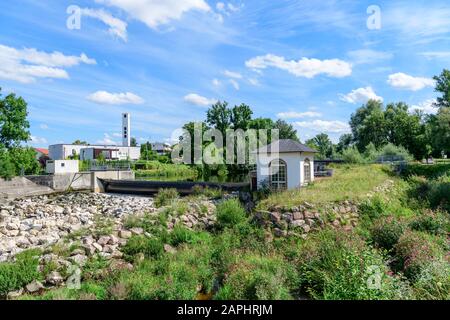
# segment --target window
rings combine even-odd
[[[272,189],[277,190],[282,190],[287,189],[287,168],[286,163],[282,160],[278,159],[271,162],[269,167],[270,169],[270,185]]]
[[[310,183],[311,181],[311,164],[309,159],[305,159],[304,164],[304,183]]]

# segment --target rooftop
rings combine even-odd
[[[291,139],[281,139],[274,142],[257,150],[255,153],[289,153],[304,152],[317,153],[317,151],[301,143]]]

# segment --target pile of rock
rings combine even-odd
[[[259,224],[273,230],[274,235],[278,237],[295,236],[305,237],[309,232],[323,228],[328,225],[330,225],[335,228],[341,228],[348,229],[356,226],[359,217],[357,205],[348,201],[329,205],[321,206],[319,211],[314,205],[305,202],[304,204],[298,207],[286,208],[279,206],[269,208],[269,211],[258,211],[254,216],[255,221]]]
[[[52,197],[41,196],[13,201],[0,207],[0,262],[26,249],[48,246],[73,233],[86,229],[93,230],[98,219],[109,219],[114,226],[120,226],[124,216],[156,212],[151,198],[89,193],[71,193]]]

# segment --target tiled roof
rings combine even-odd
[[[274,153],[278,152],[279,153],[304,152],[317,153],[317,151],[307,146],[302,144],[299,142],[289,139],[281,139],[261,148],[256,151],[256,153],[269,153],[273,152]]]

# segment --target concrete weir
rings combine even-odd
[[[101,181],[105,179],[120,180],[134,180],[135,176],[133,171],[98,171],[94,172],[86,172],[48,175],[16,177],[10,180],[0,179],[0,202],[4,202],[16,199],[30,196],[41,195],[64,192],[72,190],[90,190],[93,192],[105,192]]]

